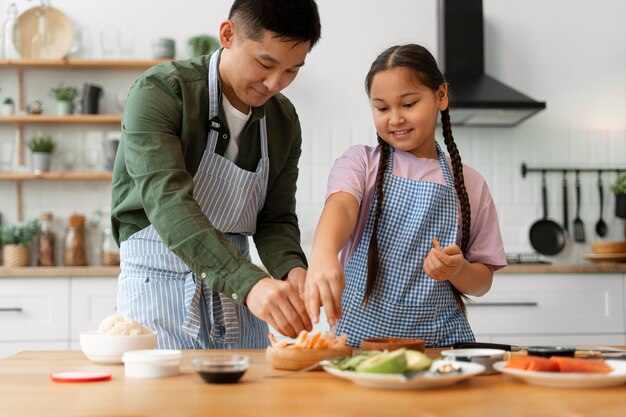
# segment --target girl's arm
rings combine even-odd
[[[445,248],[435,248],[431,249],[424,262],[424,270],[428,276],[439,281],[449,280],[451,284],[464,294],[478,296],[484,295],[491,287],[493,275],[493,268],[489,265],[478,263],[471,263],[464,258],[460,248],[456,245],[451,245]]]
[[[345,192],[338,192],[331,195],[326,202],[316,229],[305,286],[305,303],[307,311],[313,323],[318,323],[320,307],[324,307],[329,324],[334,326],[341,315],[341,297],[345,284],[345,280],[343,268],[338,258],[338,254],[355,228],[359,211],[359,203],[353,195]]]

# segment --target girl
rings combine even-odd
[[[422,338],[428,347],[447,346],[453,343],[475,341],[465,314],[463,294],[484,295],[491,286],[493,271],[506,266],[496,211],[486,183],[477,171],[462,164],[451,130],[448,106],[448,86],[432,55],[418,44],[390,47],[375,60],[366,78],[366,90],[369,96],[378,140],[378,147],[354,146],[335,162],[329,177],[327,200],[316,230],[305,287],[306,308],[314,323],[319,322],[319,310],[323,305],[330,325],[338,324],[337,332],[348,334],[348,343],[357,348],[363,338],[392,336]],[[435,128],[440,111],[444,139],[450,158],[445,156],[435,139]]]

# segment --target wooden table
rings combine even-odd
[[[184,351],[180,375],[161,379],[125,379],[123,365],[98,365],[87,360],[80,351],[26,351],[0,361],[0,416],[22,417],[39,416],[53,417],[94,416],[230,416],[276,417],[337,416],[421,416],[425,417],[446,416],[480,417],[537,416],[599,416],[603,417],[626,416],[626,386],[600,389],[562,389],[531,386],[503,375],[477,376],[447,388],[428,390],[384,390],[361,387],[321,371],[297,375],[281,379],[266,379],[263,375],[278,374],[265,362],[264,351],[239,351],[251,356],[251,366],[240,383],[233,385],[215,385],[204,383],[191,367],[191,357],[211,353],[207,351]],[[71,370],[108,370],[114,375],[111,381],[91,383],[54,383],[49,380],[49,373]],[[428,350],[428,355],[435,356],[437,351]]]

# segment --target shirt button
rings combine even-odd
[[[226,134],[224,134],[222,135],[223,139],[227,139],[228,137],[228,135]]]
[[[206,273],[204,272],[202,273],[201,274],[201,278],[204,279],[206,278]]]
[[[236,293],[234,293],[231,295],[232,299],[237,300],[237,298],[238,298]]]

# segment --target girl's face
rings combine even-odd
[[[370,89],[370,99],[375,126],[379,136],[391,146],[398,150],[410,152],[419,157],[437,159],[438,157],[434,143],[434,135],[439,111],[446,109],[448,105],[447,86],[443,83],[436,92],[418,82],[410,69],[401,67],[379,72],[373,77]]]

